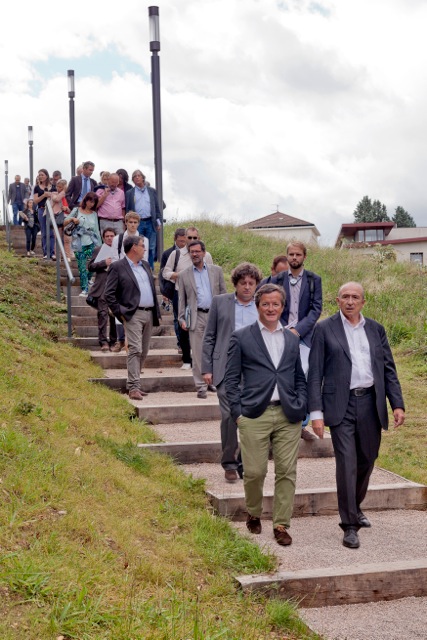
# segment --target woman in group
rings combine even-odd
[[[99,229],[98,217],[96,211],[98,203],[98,197],[95,193],[90,191],[83,198],[79,206],[72,210],[71,214],[64,219],[64,227],[68,226],[69,222],[74,222],[77,226],[73,233],[71,246],[74,251],[77,260],[80,278],[81,292],[80,296],[87,296],[89,285],[89,278],[88,263],[92,256],[95,248],[102,244]]]
[[[64,179],[59,179],[56,185],[57,192],[52,193],[51,202],[52,200],[52,206],[58,228],[61,234],[61,238],[63,243],[68,262],[71,262],[72,253],[71,246],[71,237],[64,234],[63,232],[64,218],[70,214],[70,210],[65,195],[67,187],[67,181]]]
[[[119,177],[119,188],[123,190],[126,196],[127,191],[131,190],[133,188],[132,187],[129,183],[129,177],[128,172],[124,169],[118,169],[116,172]]]
[[[46,219],[47,211],[45,210],[46,202],[52,197],[52,187],[48,171],[45,169],[40,169],[38,173],[38,180],[34,190],[34,201],[37,207],[38,215],[38,221],[41,231],[43,258],[47,260],[47,242]],[[52,226],[50,224],[50,236],[49,251],[51,260],[55,260],[55,245],[54,234]]]
[[[24,211],[20,212],[20,217],[23,219],[26,238],[26,255],[29,257],[36,255],[34,251],[36,243],[36,239],[39,228],[37,223],[37,219],[36,214],[34,208],[34,201],[31,199],[27,199]]]

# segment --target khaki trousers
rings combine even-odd
[[[189,335],[192,358],[192,372],[195,385],[197,390],[207,390],[207,385],[204,381],[201,372],[201,360],[202,354],[203,338],[207,322],[208,313],[197,312],[197,317],[195,329],[193,331],[189,331]]]
[[[296,479],[296,469],[301,431],[301,422],[295,423],[289,423],[280,406],[268,406],[264,413],[258,418],[252,419],[242,416],[238,422],[241,451],[244,473],[244,485],[246,505],[249,514],[256,517],[261,517],[262,511],[263,487],[267,470],[270,440],[272,445],[275,473],[275,481],[273,515],[273,527],[283,525],[289,529],[293,507]]]
[[[127,383],[127,387],[129,391],[140,389],[140,376],[149,348],[153,324],[153,311],[137,310],[130,320],[125,323],[125,329],[128,346],[127,363],[128,378]]]

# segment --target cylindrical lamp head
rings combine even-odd
[[[33,143],[33,128],[32,126],[28,126],[28,139],[29,145],[32,145]]]
[[[8,160],[5,160],[5,172],[7,175],[8,171]]]
[[[67,71],[68,81],[68,92],[69,98],[74,98],[75,96],[74,72],[74,71],[75,70],[69,70]]]
[[[150,47],[150,51],[160,51],[160,40],[159,17],[159,7],[155,6],[148,7],[149,19]]]

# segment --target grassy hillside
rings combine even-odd
[[[89,384],[86,379],[102,375],[86,353],[54,340],[66,332],[66,308],[56,302],[53,268],[9,255],[1,245],[0,250],[0,486],[0,633],[1,640],[66,638],[127,640],[134,639],[172,640],[201,639],[312,638],[288,604],[240,596],[231,576],[274,569],[274,559],[261,554],[257,547],[237,537],[227,522],[211,516],[201,482],[187,477],[166,458],[138,451],[135,443],[155,441],[153,431],[135,419],[132,409],[124,398],[102,386]],[[379,281],[371,262],[358,263],[357,279],[362,279],[369,292],[369,315],[382,312],[390,331],[397,321],[407,328],[397,334],[399,368],[409,406],[407,426],[386,436],[381,461],[391,469],[420,481],[427,481],[425,430],[425,332],[425,303],[419,302],[426,278],[397,265],[386,265]],[[207,223],[199,224],[210,251],[227,273],[244,258],[259,263],[266,273],[272,256],[281,248],[226,227]],[[351,271],[353,257],[326,250],[311,253],[308,267],[322,274],[325,284],[326,309],[332,310],[335,290]],[[389,304],[393,318],[377,301],[387,287]]]

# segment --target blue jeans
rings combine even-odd
[[[50,245],[49,247],[51,255],[47,256],[47,231],[46,216],[44,215],[45,211],[44,208],[38,208],[38,218],[41,231],[42,247],[43,255],[51,258],[55,253],[55,242],[54,233],[52,225],[50,225]]]
[[[24,204],[22,203],[18,203],[14,202],[12,206],[13,214],[13,224],[16,225],[21,225],[22,221],[18,214],[19,211],[23,211],[24,209]]]
[[[139,235],[145,236],[148,240],[149,244],[149,254],[148,261],[152,270],[154,270],[154,258],[156,249],[157,239],[157,234],[152,222],[151,218],[147,219],[141,219],[138,228]]]

